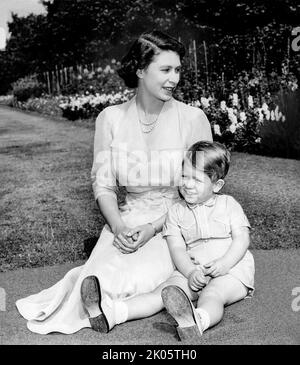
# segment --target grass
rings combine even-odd
[[[32,113],[14,112],[7,108],[0,108],[0,117],[1,160],[0,191],[1,206],[0,217],[0,271],[7,271],[22,267],[35,267],[73,261],[86,258],[83,241],[99,235],[104,222],[94,202],[90,180],[90,172],[92,161],[93,130],[90,123],[86,125],[62,120],[50,120]],[[286,249],[299,247],[299,234],[297,216],[297,210],[299,206],[299,173],[300,161],[265,157],[234,152],[232,165],[224,191],[234,196],[242,205],[252,225],[252,248],[261,249],[270,249],[277,248]]]

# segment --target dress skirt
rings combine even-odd
[[[166,241],[159,233],[133,254],[123,254],[113,246],[114,236],[106,224],[101,233],[100,237],[87,262],[83,265],[72,269],[58,282],[53,286],[38,293],[16,301],[17,308],[22,316],[28,320],[27,326],[30,331],[41,334],[46,334],[52,332],[59,332],[67,334],[74,333],[85,327],[90,327],[88,316],[82,304],[80,293],[81,284],[85,277],[92,275],[98,276],[102,289],[113,299],[126,298],[151,291],[170,277],[174,269]],[[167,210],[178,198],[178,194],[166,191],[154,191],[138,194],[128,194],[125,205],[120,208],[122,217],[126,224],[131,227],[150,222],[165,214]]]

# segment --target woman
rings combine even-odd
[[[99,115],[96,121],[92,175],[93,189],[96,201],[107,222],[91,255],[86,263],[69,271],[64,278],[50,288],[39,293],[17,301],[16,305],[19,311],[28,321],[27,325],[30,330],[42,334],[52,332],[73,333],[84,327],[91,327],[97,329],[93,319],[88,319],[94,315],[84,307],[89,300],[89,291],[94,283],[88,280],[92,277],[101,278],[101,289],[112,299],[127,298],[151,291],[168,278],[174,270],[166,242],[160,234],[167,209],[178,200],[178,183],[184,151],[197,140],[212,140],[210,125],[205,115],[200,109],[189,106],[175,100],[172,96],[179,81],[181,62],[185,52],[183,45],[176,40],[158,31],[141,34],[122,61],[119,73],[128,87],[137,88],[135,97],[123,104],[106,108]],[[125,204],[118,209],[116,194],[116,183],[126,186],[127,195]]]

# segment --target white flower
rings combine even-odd
[[[253,102],[253,98],[250,94],[248,97],[248,106],[249,108],[253,108],[254,103]]]
[[[278,121],[281,119],[282,114],[283,113],[279,112],[279,108],[278,105],[277,105],[274,112],[275,116],[275,120]]]
[[[233,98],[232,102],[233,106],[237,106],[238,104],[238,94],[234,93],[233,92],[232,98]]]
[[[282,122],[285,122],[286,120],[286,118],[283,114],[282,118]]]
[[[271,120],[274,121],[275,119],[275,114],[273,109],[271,112]]]
[[[245,112],[240,112],[240,120],[243,122],[247,120],[247,117]]]
[[[262,108],[263,111],[265,112],[269,110],[269,108],[267,104],[265,103],[263,103]]]
[[[233,108],[227,108],[228,116],[230,115],[234,115]]]
[[[267,110],[265,111],[266,119],[269,120],[270,120],[270,114],[271,114],[269,110]]]
[[[108,64],[103,71],[105,73],[110,73],[111,68]]]
[[[221,110],[224,111],[226,110],[226,101],[221,101],[220,106]]]
[[[194,101],[193,101],[189,104],[195,107],[200,107],[201,105],[200,101],[198,100]]]
[[[261,143],[261,137],[258,137],[255,141],[255,143]]]
[[[238,124],[237,117],[233,114],[228,116],[229,118],[232,123],[232,124],[237,125]]]
[[[262,123],[264,119],[264,116],[262,112],[262,108],[257,108],[256,110],[258,111],[259,115],[259,122]]]
[[[213,126],[214,130],[214,134],[217,135],[221,136],[220,126],[217,124],[216,124]]]
[[[236,129],[236,124],[232,123],[229,128],[229,129],[231,133],[235,133]]]
[[[209,100],[207,98],[203,97],[201,97],[201,103],[204,108],[208,108],[209,106]]]

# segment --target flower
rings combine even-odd
[[[245,112],[240,112],[240,116],[239,114],[240,119],[242,122],[246,121],[247,117]]]
[[[271,112],[271,120],[274,121],[275,119],[275,114],[273,109]]]
[[[229,129],[231,133],[235,133],[236,129],[237,128],[235,123],[232,123],[229,128]]]
[[[254,103],[253,102],[253,98],[250,94],[248,97],[248,106],[249,108],[253,108]]]
[[[265,111],[266,119],[269,120],[270,120],[270,116],[271,114],[269,110],[267,110]]]
[[[238,106],[238,94],[237,93],[233,93],[232,98],[232,105],[234,106]]]
[[[214,130],[214,134],[217,135],[221,136],[220,126],[218,124],[214,124],[213,128]]]
[[[201,103],[204,108],[207,108],[211,105],[209,104],[210,100],[204,97],[201,97],[200,102],[201,100]]]
[[[224,111],[226,110],[226,101],[222,100],[224,101],[221,101],[220,106],[221,110]]]

